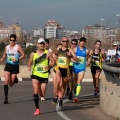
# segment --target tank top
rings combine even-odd
[[[92,58],[92,59],[95,61],[91,63],[91,66],[94,66],[102,68],[102,59],[101,50],[100,48],[99,53],[96,54],[94,49],[93,51]]]
[[[35,64],[35,60],[39,58],[40,56],[39,57],[38,53],[34,52],[33,61],[33,67],[32,74],[38,76],[38,77],[47,78],[49,77],[49,73],[48,70],[45,70],[44,67],[47,67],[49,65],[49,61],[46,57],[48,52],[48,50],[45,50],[43,54],[45,55],[41,57],[43,58],[39,61],[37,62],[39,63]]]
[[[77,46],[76,55],[78,58],[78,62],[74,62],[73,65],[74,68],[77,69],[81,69],[79,70],[85,69],[86,65],[86,48],[84,47],[82,51],[79,46]]]
[[[6,62],[10,64],[15,65],[19,64],[18,58],[19,60],[20,54],[18,51],[18,45],[16,44],[13,49],[10,49],[10,45],[7,46],[6,48],[7,48],[6,52],[7,56],[7,58]],[[16,62],[11,61],[14,59],[18,60]]]
[[[62,50],[62,48],[60,48],[58,52],[58,58],[57,63],[56,63],[58,67],[65,68],[69,68],[70,58],[67,54],[68,51],[69,53],[69,48],[65,49],[67,50]]]

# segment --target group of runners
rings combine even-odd
[[[96,97],[99,93],[99,77],[102,70],[102,62],[105,61],[105,54],[104,50],[101,49],[101,41],[97,40],[95,43],[95,45],[91,51],[90,51],[85,47],[86,43],[86,38],[82,36],[79,40],[77,39],[73,39],[70,41],[67,37],[63,37],[60,42],[61,43],[57,45],[56,51],[53,51],[53,50],[49,48],[49,39],[39,38],[36,44],[37,49],[30,54],[30,56],[27,67],[29,71],[32,71],[31,77],[32,81],[33,89],[33,97],[36,109],[34,113],[34,115],[39,115],[40,113],[39,100],[39,96],[41,97],[40,100],[43,101],[45,100],[45,95],[47,87],[48,80],[49,78],[49,74],[52,74],[53,84],[53,91],[54,97],[52,103],[54,104],[59,103],[57,104],[61,107],[63,104],[63,99],[64,95],[68,96],[69,100],[73,100],[75,103],[79,101],[78,97],[80,93],[82,85],[81,83],[84,77],[87,65],[90,66],[93,79],[93,83],[95,91],[94,94]],[[5,60],[6,58],[6,64],[4,70],[4,76],[5,80],[4,85],[4,91],[5,97],[4,104],[8,104],[8,89],[9,91],[8,85],[12,86],[16,83],[18,82],[17,74],[19,73],[19,60],[25,58],[25,54],[21,47],[20,46],[16,44],[16,35],[12,34],[11,36],[10,34],[10,44],[5,47],[5,50],[3,55],[1,59],[1,62]],[[74,90],[75,95],[74,99],[73,97],[73,92]],[[69,45],[68,47],[69,43],[70,42],[70,47]]]

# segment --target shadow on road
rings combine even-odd
[[[83,97],[79,98],[79,102],[77,103],[73,103],[73,100],[70,101],[66,103],[65,104],[62,108],[62,111],[67,111],[80,109],[82,109],[80,110],[93,108],[99,105],[99,96],[95,97],[94,96],[90,96],[88,97]]]

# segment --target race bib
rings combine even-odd
[[[93,62],[94,67],[95,66],[99,66],[99,60],[98,62],[97,60]]]
[[[37,72],[45,72],[48,71],[44,68],[47,67],[47,66],[40,64],[42,65],[37,65]]]
[[[58,60],[58,64],[61,65],[66,65],[67,63],[67,58],[65,57],[59,57]]]
[[[76,56],[78,57],[78,62],[80,63],[84,63],[85,59],[85,57],[80,56]]]
[[[8,62],[9,62],[16,59],[15,56],[8,56]]]

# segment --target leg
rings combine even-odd
[[[32,79],[33,90],[34,92],[33,97],[36,108],[36,110],[34,114],[35,115],[39,115],[40,114],[39,103],[38,90],[39,92],[39,81],[36,79]]]
[[[95,74],[92,74],[93,82],[94,90],[96,87],[96,81]]]
[[[80,93],[81,89],[81,83],[84,77],[85,71],[81,71],[83,72],[79,72],[78,75],[77,85],[76,92],[76,99],[75,97],[74,102],[78,102],[78,97]]]
[[[41,91],[42,95],[41,96],[41,100],[44,101],[46,99],[44,98],[46,91],[47,87],[47,83],[41,83]]]
[[[4,93],[5,97],[4,104],[8,104],[8,89],[9,91],[8,86],[10,81],[11,73],[6,71],[4,73],[5,82],[4,83]]]

